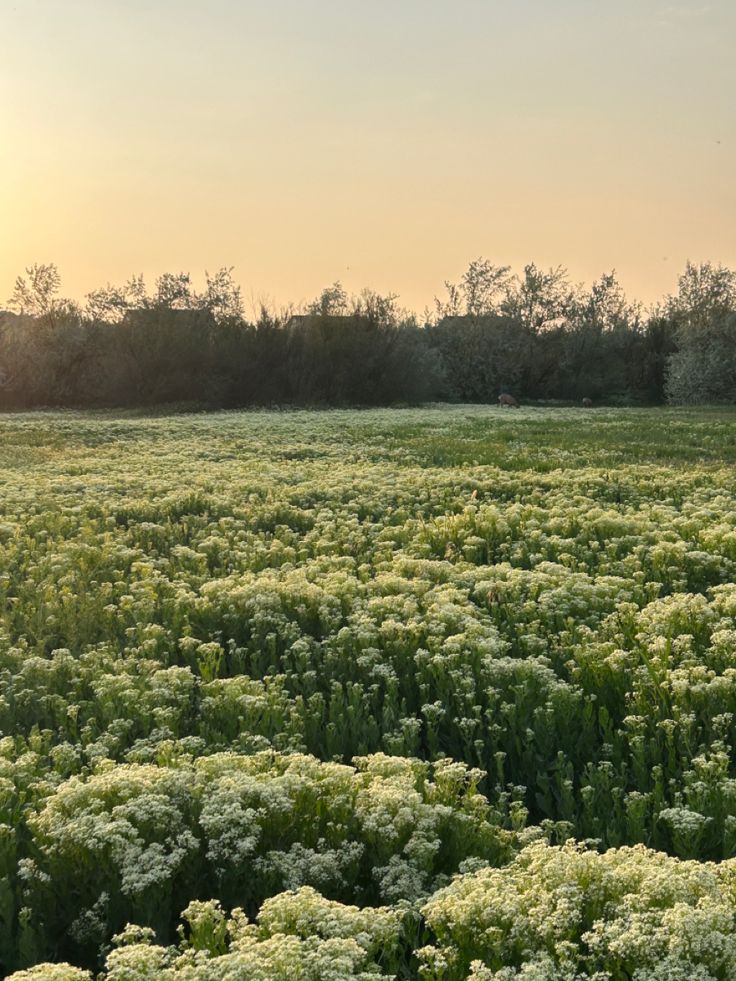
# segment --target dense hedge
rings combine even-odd
[[[10,304],[15,312],[0,312],[0,408],[108,406],[150,406],[162,403],[186,403],[212,407],[263,405],[380,405],[441,400],[495,403],[502,391],[527,399],[624,404],[672,402],[736,403],[736,273],[708,264],[686,266],[676,294],[645,314],[639,304],[629,302],[613,274],[605,275],[588,289],[572,285],[563,269],[543,271],[530,264],[519,275],[477,259],[463,276],[422,320],[398,307],[395,296],[383,297],[369,291],[350,298],[337,283],[299,314],[262,310],[258,316],[246,319],[239,291],[227,269],[208,279],[206,291],[197,293],[187,274],[160,276],[150,296],[140,279],[90,293],[84,306],[57,297],[60,279],[54,266],[33,266],[18,281]]]

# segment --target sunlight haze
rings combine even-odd
[[[731,1],[625,0],[605,5],[583,0],[496,2],[492,0],[266,0],[257,3],[228,0],[2,0],[0,18],[0,308],[9,296],[16,275],[33,262],[55,262],[61,271],[64,293],[78,299],[97,286],[142,273],[150,280],[163,271],[188,270],[200,282],[204,271],[231,264],[247,298],[282,303],[309,300],[331,281],[400,294],[402,303],[419,311],[478,255],[506,264],[566,265],[573,280],[588,281],[615,267],[628,293],[649,303],[673,289],[687,258],[736,265],[736,59],[736,5]]]

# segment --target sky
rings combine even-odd
[[[248,303],[301,304],[338,279],[352,292],[364,287],[399,294],[403,304],[420,312],[478,256],[519,269],[528,262],[567,267],[574,281],[589,282],[614,268],[628,293],[648,303],[673,290],[687,259],[736,265],[736,5],[733,0],[424,0],[0,0],[0,307],[10,294],[15,277],[33,262],[55,262],[61,271],[64,294],[76,298],[106,283],[186,269],[200,285],[205,271],[231,265]]]

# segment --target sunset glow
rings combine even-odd
[[[527,262],[567,266],[574,280],[588,281],[615,267],[627,292],[649,302],[671,290],[687,259],[736,264],[736,60],[736,6],[729,0],[624,0],[612,6],[581,0],[498,2],[494,0],[269,0],[242,2],[231,0],[3,0],[0,11],[0,307],[9,296],[15,276],[32,262],[56,262],[67,294],[78,298],[101,283],[184,268],[197,277],[205,270],[231,264],[247,298],[302,302],[337,278],[353,291],[365,286],[399,293],[405,304],[419,311],[477,255],[518,267]]]

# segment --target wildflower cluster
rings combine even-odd
[[[388,412],[229,413],[210,416],[18,415],[0,422],[0,867],[0,964],[4,971],[74,981],[104,967],[108,977],[330,977],[328,963],[342,965],[335,977],[622,977],[672,967],[660,977],[726,977],[732,968],[726,936],[734,902],[727,880],[736,847],[736,480],[733,468],[733,417],[724,411],[596,412],[581,433],[579,412],[523,409],[516,413],[464,406]],[[655,879],[683,891],[654,895]],[[692,940],[668,947],[668,930]]]

